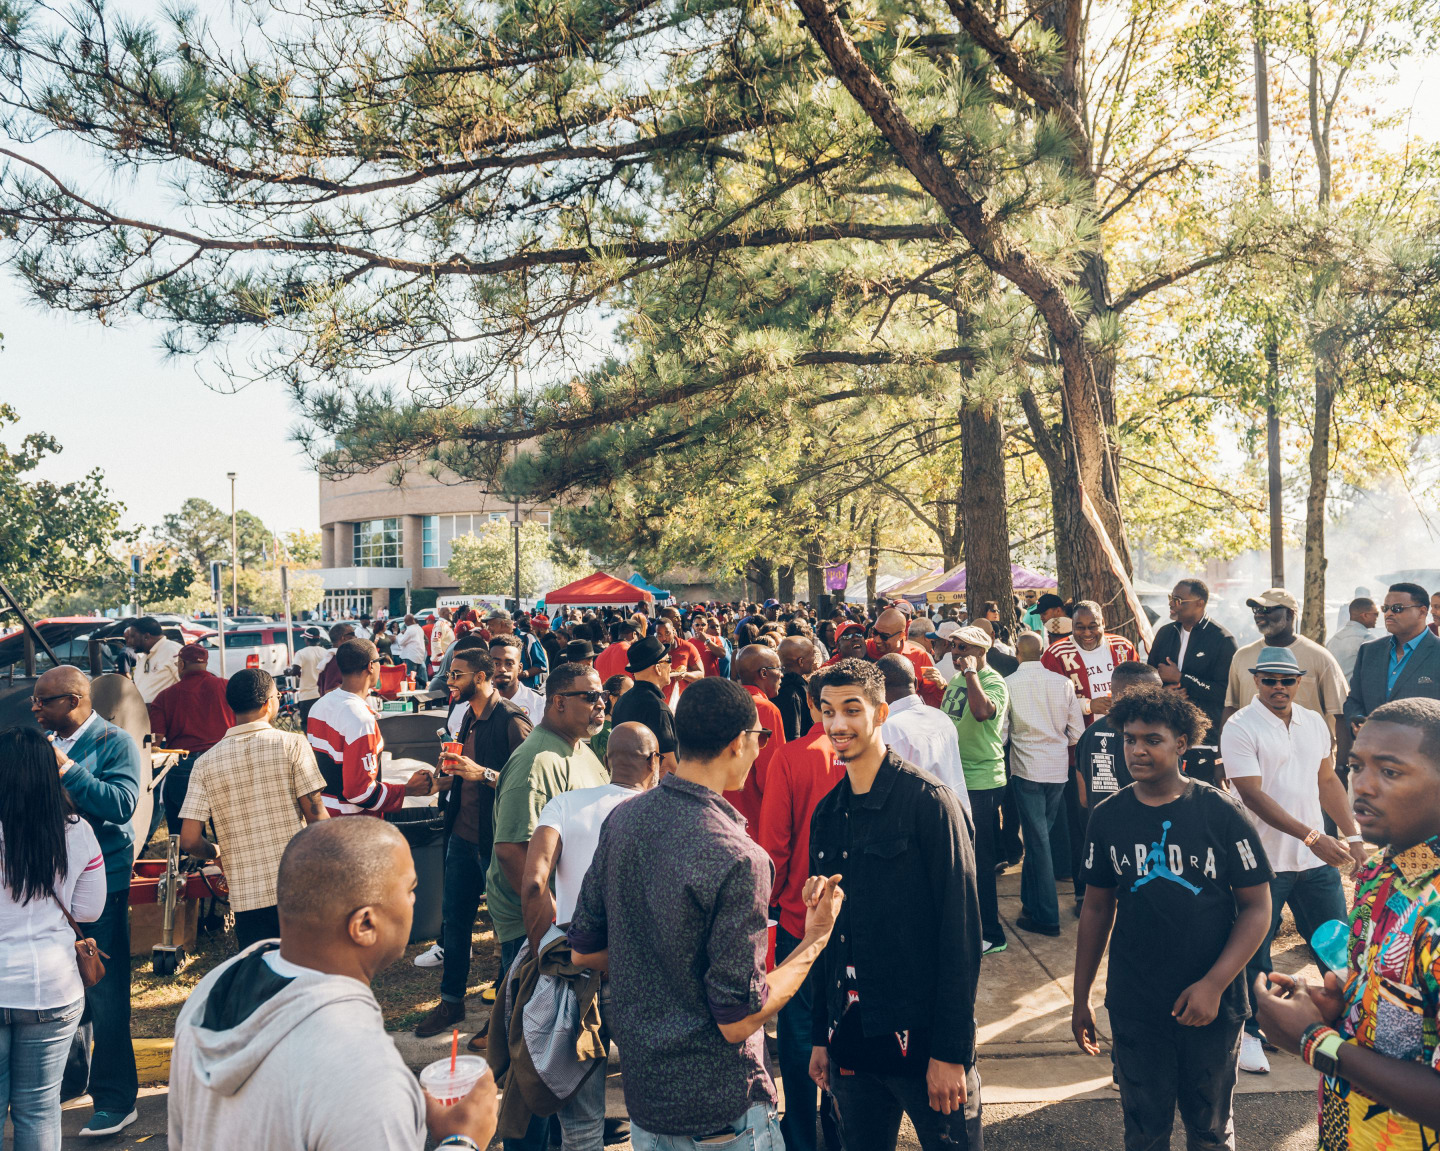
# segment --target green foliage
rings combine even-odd
[[[515,557],[513,529],[509,523],[486,523],[477,533],[454,539],[447,572],[458,585],[461,594],[513,595],[515,583]],[[520,536],[520,589],[522,598],[532,599],[555,587],[571,582],[593,570],[554,543],[545,525],[529,522],[522,525]]]
[[[98,467],[79,480],[62,484],[30,476],[44,460],[62,451],[59,442],[47,433],[33,432],[25,435],[14,449],[0,441],[0,577],[20,604],[28,607],[46,595],[64,594],[89,582],[97,569],[119,566],[110,553],[116,542],[132,538],[119,527],[124,506],[111,498]],[[8,405],[0,404],[0,431],[18,422],[18,413]]]

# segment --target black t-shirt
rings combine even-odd
[[[1094,807],[1089,822],[1083,869],[1085,886],[1117,888],[1117,915],[1112,938],[1105,1004],[1111,1015],[1147,1020],[1168,1019],[1180,992],[1206,975],[1226,944],[1237,915],[1233,889],[1268,883],[1273,874],[1255,829],[1236,801],[1210,785],[1190,779],[1182,797],[1158,807],[1147,806],[1136,796],[1133,784]],[[1233,1022],[1250,1016],[1248,991],[1243,970],[1222,996],[1219,1017]]]
[[[612,729],[625,722],[638,722],[649,728],[656,738],[659,750],[662,754],[674,752],[677,746],[673,715],[658,687],[647,681],[638,681],[618,701],[612,712]]]
[[[1080,777],[1084,780],[1090,808],[1094,808],[1098,803],[1128,786],[1133,782],[1125,762],[1123,733],[1115,731],[1107,717],[1102,716],[1083,732],[1075,748],[1075,764]]]

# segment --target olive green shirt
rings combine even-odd
[[[946,687],[941,706],[955,724],[967,790],[988,790],[1005,786],[1003,720],[1008,708],[1008,690],[1002,675],[983,664],[978,670],[981,687],[987,699],[995,706],[996,713],[990,720],[978,721],[967,705],[967,683],[963,672],[955,676]]]
[[[610,782],[609,774],[584,740],[573,749],[565,740],[542,726],[537,726],[506,762],[497,783],[494,805],[494,844],[529,842],[545,805],[559,793],[600,786]],[[506,878],[497,853],[493,851],[486,878],[487,905],[500,942],[507,942],[525,935],[521,900]]]

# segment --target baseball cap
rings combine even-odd
[[[1257,596],[1246,600],[1246,605],[1253,609],[1259,607],[1268,608],[1283,606],[1298,614],[1300,610],[1299,603],[1291,593],[1282,587],[1272,587],[1264,591]]]
[[[1255,665],[1248,669],[1253,673],[1267,673],[1301,677],[1306,673],[1299,665],[1293,652],[1287,647],[1267,647],[1261,650]]]
[[[853,631],[858,631],[863,634],[865,628],[861,624],[854,622],[848,622],[837,627],[835,633],[835,639],[838,640],[845,635]]]
[[[178,656],[181,662],[188,663],[208,663],[209,653],[202,645],[193,643],[182,646]]]

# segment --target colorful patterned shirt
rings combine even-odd
[[[1336,1026],[1344,1037],[1393,1058],[1421,1062],[1440,1072],[1440,1044],[1437,1040],[1437,1016],[1440,1012],[1440,918],[1440,836],[1396,854],[1381,853],[1356,875],[1355,906],[1351,916],[1350,971],[1344,990],[1348,1006]],[[1415,1151],[1438,1146],[1440,1133],[1374,1102],[1343,1079],[1325,1077],[1320,1088],[1320,1151]]]

